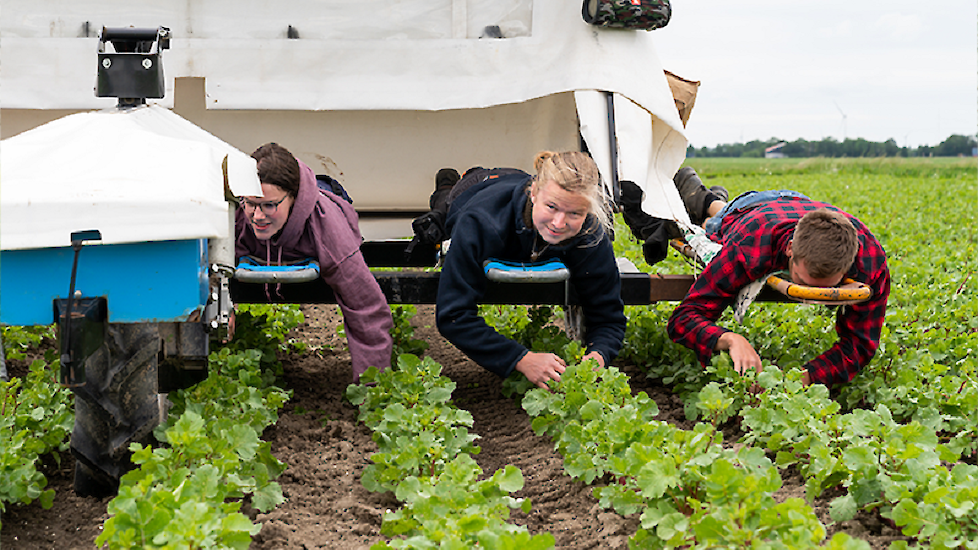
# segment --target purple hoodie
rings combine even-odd
[[[314,257],[319,263],[323,279],[333,290],[343,315],[355,382],[372,365],[383,371],[390,366],[392,347],[391,329],[393,325],[390,309],[376,279],[369,271],[360,252],[362,238],[358,228],[358,216],[350,203],[332,193],[319,190],[312,169],[298,160],[301,174],[298,194],[286,224],[278,234],[269,240],[258,240],[242,208],[236,212],[236,259],[249,255],[265,259],[271,265]],[[275,292],[275,288],[268,285],[268,292]]]

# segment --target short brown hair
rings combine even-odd
[[[272,142],[261,146],[250,155],[257,161],[257,169],[260,182],[275,185],[281,188],[294,198],[299,193],[300,171],[298,162],[292,154],[284,147]]]
[[[794,231],[792,243],[792,261],[803,260],[810,275],[815,278],[826,278],[848,271],[854,261],[859,249],[858,237],[854,226],[847,216],[839,211],[822,208],[809,212],[799,220]]]

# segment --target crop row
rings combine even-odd
[[[473,422],[471,414],[454,406],[450,400],[456,384],[441,374],[441,365],[429,358],[420,359],[412,354],[399,355],[396,366],[381,372],[372,367],[361,377],[361,385],[351,385],[347,391],[347,398],[360,408],[359,420],[372,429],[378,449],[361,476],[361,482],[369,491],[392,491],[403,507],[384,516],[381,532],[393,540],[374,544],[374,550],[427,548],[464,549],[476,546],[489,549],[541,549],[554,547],[554,537],[549,533],[530,535],[525,528],[507,523],[510,509],[530,510],[530,501],[511,497],[510,493],[522,489],[524,481],[519,469],[511,465],[496,471],[487,479],[477,479],[484,473],[470,455],[480,452],[473,443],[477,437],[468,431]]]
[[[297,322],[294,310],[265,308],[255,315],[239,314],[239,333],[234,348],[226,347],[210,355],[208,378],[191,388],[168,394],[172,405],[166,421],[157,426],[154,434],[159,444],[154,447],[131,444],[132,462],[138,466],[122,477],[118,495],[107,505],[110,516],[95,544],[115,549],[144,548],[247,548],[262,526],[253,523],[241,510],[244,503],[259,511],[268,511],[284,501],[280,485],[274,481],[287,467],[270,453],[270,443],[259,439],[265,428],[278,420],[278,411],[289,398],[289,393],[271,384],[272,377],[265,365],[278,363],[273,350],[281,344],[285,332]]]
[[[95,543],[113,548],[176,548],[221,547],[247,549],[260,528],[240,511],[244,497],[249,496],[252,508],[266,512],[284,501],[280,486],[274,481],[286,466],[271,455],[268,443],[259,438],[264,428],[277,420],[277,412],[289,395],[276,387],[262,388],[259,369],[260,352],[231,353],[226,349],[211,356],[209,377],[191,390],[174,395],[174,405],[169,421],[159,426],[154,434],[161,445],[154,447],[131,444],[132,460],[138,467],[123,476],[118,494],[108,505],[109,518]]]
[[[858,511],[876,510],[926,547],[938,549],[961,548],[978,548],[978,466],[961,462],[961,448],[974,448],[957,438],[941,444],[933,426],[916,421],[897,423],[886,404],[879,404],[873,409],[857,409],[842,415],[838,403],[829,399],[825,386],[804,387],[796,381],[785,379],[778,370],[770,367],[757,378],[764,390],[757,404],[743,410],[743,425],[750,429],[745,439],[748,444],[757,444],[776,454],[779,467],[796,466],[806,480],[806,495],[812,500],[831,487],[844,487],[846,493],[832,501],[831,517],[838,522],[852,519]]]
[[[710,424],[700,423],[689,432],[655,419],[659,408],[643,391],[633,396],[626,376],[616,368],[599,368],[591,361],[570,365],[550,390],[531,389],[522,397],[522,406],[531,417],[534,432],[552,437],[556,450],[563,455],[566,474],[587,484],[598,483],[593,493],[601,505],[624,515],[640,513],[641,527],[631,539],[630,548],[713,548],[718,547],[817,548],[827,533],[809,505],[797,498],[776,502],[773,495],[781,486],[781,476],[762,449],[754,447],[724,448],[721,434]],[[827,548],[869,548],[865,543],[839,533],[828,543]]]
[[[46,489],[47,481],[38,468],[41,457],[49,454],[60,463],[60,453],[68,449],[67,437],[71,432],[74,421],[74,415],[70,391],[60,386],[54,378],[59,363],[57,359],[49,358],[33,360],[26,378],[15,378],[8,382],[0,382],[0,481],[0,514],[4,511],[7,504],[27,504],[38,498],[44,508],[50,508],[54,497],[54,490]]]
[[[615,368],[601,369],[587,362],[571,365],[551,391],[531,389],[522,400],[536,433],[550,436],[564,458],[565,470],[571,477],[596,486],[594,493],[600,504],[624,515],[640,513],[641,528],[631,539],[632,548],[743,546],[778,548],[868,548],[867,544],[839,533],[823,546],[826,530],[807,503],[797,498],[776,502],[773,494],[782,486],[778,467],[790,467],[810,457],[801,469],[809,481],[809,499],[815,499],[826,487],[845,486],[849,491],[832,503],[832,516],[837,522],[852,518],[857,510],[886,506],[885,516],[929,548],[969,548],[978,535],[974,529],[975,467],[960,463],[949,469],[943,464],[958,457],[918,423],[895,424],[882,409],[835,416],[831,428],[816,436],[799,428],[807,421],[789,423],[784,418],[807,419],[808,426],[820,424],[839,410],[822,386],[802,387],[798,371],[785,374],[772,366],[756,381],[764,388],[758,404],[744,410],[744,424],[751,429],[742,445],[725,449],[721,435],[707,422],[687,431],[654,419],[659,410],[644,392],[633,396],[625,375]],[[399,538],[374,548],[465,547],[475,541],[488,548],[510,547],[504,537],[522,533],[521,548],[535,540],[521,530],[505,524],[509,508],[529,508],[506,494],[522,488],[522,475],[511,465],[478,482],[481,471],[469,455],[475,451],[469,414],[450,405],[453,383],[441,375],[438,363],[405,354],[394,369],[366,374],[366,386],[350,386],[347,397],[361,408],[360,419],[373,429],[379,449],[361,478],[370,491],[392,491],[405,506],[384,516],[383,534]],[[532,547],[552,545],[552,537],[544,533]],[[832,450],[812,450],[819,435]],[[704,399],[713,399],[715,387],[701,393]]]

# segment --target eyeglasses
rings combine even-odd
[[[254,212],[256,208],[260,208],[263,214],[267,216],[270,216],[275,214],[279,205],[289,197],[287,195],[280,200],[273,202],[269,202],[255,203],[246,199],[242,199],[242,205],[246,213],[250,214]]]

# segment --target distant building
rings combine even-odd
[[[781,142],[777,144],[766,148],[765,151],[765,158],[785,158],[786,156],[782,150],[786,146],[786,142]]]

